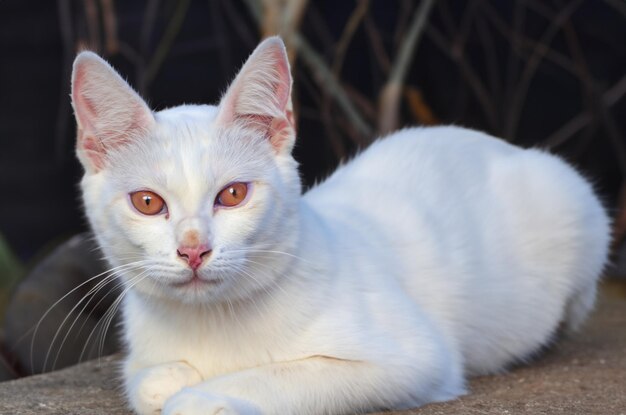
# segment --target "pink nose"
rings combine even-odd
[[[202,263],[204,257],[209,255],[213,251],[206,245],[200,245],[193,247],[181,246],[177,251],[178,256],[186,260],[188,264],[194,271],[198,269]]]

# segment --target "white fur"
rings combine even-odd
[[[512,363],[526,359],[550,340],[561,321],[577,328],[593,306],[597,279],[606,261],[609,238],[608,218],[588,182],[563,161],[540,150],[523,150],[479,132],[453,127],[406,129],[378,141],[319,185],[301,196],[296,163],[288,152],[279,152],[257,131],[224,116],[241,82],[251,82],[245,73],[255,72],[258,59],[281,59],[282,42],[272,38],[260,46],[274,54],[254,53],[220,107],[182,106],[154,114],[155,123],[143,137],[107,152],[105,168],[87,169],[82,184],[86,212],[105,254],[113,266],[144,259],[143,267],[122,274],[128,288],[123,305],[125,339],[129,349],[124,365],[124,379],[130,404],[138,413],[192,414],[292,414],[351,413],[386,408],[403,409],[463,395],[466,376],[499,372]],[[209,239],[214,251],[200,270],[201,276],[223,278],[220,286],[175,287],[168,284],[185,278],[191,271],[176,254],[182,231],[196,229]],[[145,188],[159,193],[168,203],[169,216],[142,217],[129,206],[127,193]],[[254,183],[248,202],[236,209],[213,209],[216,192],[233,180]]]

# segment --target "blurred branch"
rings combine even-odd
[[[605,3],[620,13],[625,17],[626,17],[626,2],[623,0],[604,0]]]
[[[517,42],[512,42],[509,50],[503,87],[505,92],[500,102],[507,103],[511,101],[515,90],[516,80],[518,77],[520,67],[520,63],[518,58],[521,54]],[[518,0],[515,3],[513,11],[512,34],[512,39],[517,39],[521,37],[526,15],[526,9],[522,5],[522,1]],[[490,2],[485,2],[484,7],[488,6]],[[502,127],[499,132],[501,134],[503,129]],[[505,112],[501,110],[500,114]]]
[[[289,60],[292,65],[295,63],[297,49],[292,44],[293,33],[297,33],[300,23],[309,0],[260,0],[260,4],[263,6],[259,11],[258,7],[259,1],[257,0],[254,13],[261,18],[257,21],[261,29],[261,33],[263,38],[274,35],[281,35],[286,43]]]
[[[232,66],[232,56],[231,52],[232,48],[229,41],[221,10],[221,2],[216,0],[212,1],[209,1],[210,12],[210,16],[212,23],[213,34],[219,47],[218,49],[219,57],[218,62],[224,78],[227,79],[233,75],[230,73]]]
[[[583,86],[584,96],[585,100],[590,111],[594,111],[595,102],[598,98],[597,96],[595,82],[590,72],[574,27],[570,20],[563,26],[563,31],[570,53],[574,60],[574,70]]]
[[[335,35],[333,34],[328,26],[328,22],[324,19],[321,13],[316,6],[319,3],[311,2],[307,10],[307,20],[309,23],[309,27],[312,33],[311,35],[315,38],[319,46],[322,50],[321,55],[326,56],[331,55],[330,51],[334,50],[335,44]]]
[[[138,52],[125,43],[121,44],[119,48],[121,53],[135,64],[136,81],[139,94],[147,99],[147,91],[148,83],[145,76],[146,72],[147,60],[151,53],[150,48],[150,42],[154,27],[158,14],[160,0],[148,0],[144,10],[142,22],[139,35],[139,39]]]
[[[434,26],[430,25],[425,30],[435,45],[453,61],[457,64],[462,76],[464,77],[468,85],[481,105],[484,113],[491,128],[495,130],[497,125],[496,111],[493,102],[484,85],[471,67],[464,58],[462,54],[454,53],[452,46],[438,30]]]
[[[69,82],[73,57],[75,53],[75,47],[70,0],[57,0],[57,9],[63,49],[61,92],[57,109],[57,119],[55,127],[55,159],[62,163],[67,155],[66,147],[67,145],[68,116],[70,112],[68,96],[70,92],[70,87]]]
[[[146,68],[144,76],[145,88],[153,81],[161,67],[175,39],[179,32],[187,13],[190,2],[190,0],[180,0],[176,2],[177,6],[163,36]]]
[[[525,59],[529,59],[529,54],[521,49],[524,48],[534,50],[538,47],[539,42],[529,38],[516,31],[509,28],[508,25],[495,10],[490,3],[485,2],[483,8],[484,13],[482,14],[493,26],[497,31],[511,43],[512,56],[516,55]],[[574,75],[577,76],[575,65],[570,58],[550,48],[545,50],[544,59],[548,60]],[[513,80],[510,85],[514,85]]]
[[[440,122],[426,103],[420,91],[412,86],[405,86],[404,94],[414,119],[420,124],[425,125],[435,125],[440,123]]]
[[[232,26],[231,26],[243,41],[249,48],[253,48],[256,42],[256,40],[251,31],[249,30],[248,25],[243,22],[237,11],[233,6],[234,2],[230,0],[222,0],[221,4],[226,15],[233,22]]]
[[[343,143],[342,137],[338,132],[335,124],[333,123],[331,111],[331,106],[320,107],[321,118],[324,124],[329,143],[337,160],[343,160],[346,156],[346,149]]]
[[[339,83],[323,60],[308,43],[304,38],[297,33],[294,33],[294,44],[298,48],[304,62],[312,72],[318,83],[322,88],[326,88],[330,95],[335,99],[358,132],[361,136],[360,143],[363,144],[369,142],[372,137],[372,130],[355,108]]]
[[[298,114],[300,118],[306,118],[322,122],[325,125],[326,135],[337,161],[342,159],[346,156],[346,151],[344,141],[338,132],[335,124],[333,123],[330,111],[332,107],[329,105],[323,106],[322,101],[327,96],[321,97],[320,89],[315,87],[309,77],[302,74],[299,78],[299,84],[309,93],[315,104],[315,109],[301,107]]]
[[[367,35],[371,45],[371,50],[379,65],[385,74],[388,74],[391,69],[391,63],[384,46],[382,38],[373,20],[366,14],[364,21],[364,26],[366,30]]]
[[[467,3],[466,8],[462,15],[463,17],[459,25],[457,39],[456,38],[457,47],[464,50],[466,42],[469,37],[476,12],[476,11],[484,2],[484,0],[474,0]]]
[[[433,0],[422,0],[414,15],[407,34],[402,43],[397,56],[392,65],[390,76],[379,97],[379,104],[378,106],[380,114],[378,121],[378,129],[381,134],[387,133],[397,128],[398,124],[400,102],[402,95],[402,86],[414,55],[420,38],[426,26],[427,21],[435,1]]]
[[[544,141],[543,147],[554,148],[561,145],[570,139],[575,134],[594,120],[594,114],[586,109],[566,123]],[[600,101],[603,106],[608,109],[618,102],[626,93],[626,74],[615,84],[601,95]]]
[[[100,0],[102,11],[103,25],[105,33],[105,50],[107,54],[114,54],[118,52],[119,47],[119,43],[117,35],[117,20],[113,0]]]
[[[263,19],[263,9],[262,4],[260,0],[244,0],[245,3],[250,13],[257,23],[259,25],[262,23]]]
[[[624,136],[620,133],[619,129],[613,117],[608,110],[608,108],[601,99],[600,115],[606,129],[608,137],[613,147],[615,156],[618,162],[623,180],[626,179],[626,144],[624,140]]]
[[[348,96],[358,109],[364,116],[368,120],[375,120],[377,115],[377,110],[373,102],[365,95],[357,89],[350,86],[351,85],[342,85]]]
[[[23,267],[22,265],[15,256],[1,233],[0,236],[0,321],[2,321],[7,301],[12,288],[17,282],[23,274]]]
[[[369,0],[359,0],[357,5],[347,22],[342,34],[335,49],[335,58],[332,67],[332,72],[337,79],[339,79],[345,56],[348,47],[359,25],[366,15],[369,7]]]
[[[549,45],[561,28],[582,3],[582,0],[574,0],[558,12],[558,14],[550,19],[551,25],[545,30],[531,56],[528,60],[521,75],[509,106],[508,114],[504,129],[504,138],[514,141],[517,128],[528,92],[530,84],[541,61],[549,49]]]
[[[92,50],[97,51],[99,54],[101,49],[100,32],[100,26],[98,16],[98,11],[97,6],[94,0],[84,0],[84,4],[85,16],[87,24],[86,24],[88,32],[89,41],[88,42],[88,47]]]
[[[488,25],[486,17],[482,13],[477,20],[477,31],[480,39],[483,52],[488,81],[489,82],[492,95],[495,104],[498,107],[501,101],[502,95],[502,90],[501,85],[502,81],[498,65],[496,48],[493,37],[487,27]]]
[[[393,41],[393,46],[392,50],[395,51],[399,49],[399,45],[405,36],[406,29],[411,17],[411,10],[413,10],[414,0],[402,0],[398,2],[398,17],[395,23],[395,28],[392,39]]]
[[[144,11],[139,40],[139,51],[142,56],[147,57],[150,52],[150,41],[159,10],[160,0],[148,0]]]
[[[313,74],[315,79],[320,87],[326,89],[329,93],[337,102],[358,132],[360,136],[359,142],[362,144],[366,143],[371,139],[372,131],[370,127],[354,107],[347,95],[322,58],[296,30],[291,35],[291,42],[298,50],[304,62]],[[259,25],[261,24],[263,17],[257,1],[253,0],[245,0],[252,15]]]

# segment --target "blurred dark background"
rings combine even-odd
[[[91,48],[106,57],[156,109],[187,103],[214,103],[263,34],[282,33],[291,48],[299,137],[296,153],[307,185],[329,173],[340,160],[371,141],[379,132],[411,124],[453,123],[480,129],[523,146],[540,145],[563,155],[595,181],[608,206],[613,208],[626,170],[626,98],[626,4],[619,0],[557,1],[530,0],[506,1],[434,1],[406,65],[406,75],[401,81],[397,121],[381,127],[381,110],[394,104],[385,101],[384,90],[417,14],[425,1],[308,1],[156,0],[127,2],[108,0],[69,0],[47,1],[2,0],[0,10],[0,231],[19,260],[28,261],[49,243],[86,228],[76,187],[81,171],[73,152],[75,127],[68,95],[72,59],[78,49]],[[334,95],[333,87],[325,78],[327,70],[340,86],[350,109]]]
[[[294,101],[300,137],[295,152],[307,187],[328,174],[338,163],[382,134],[407,125],[457,124],[485,131],[522,146],[541,146],[563,156],[592,179],[615,220],[617,240],[622,238],[626,224],[623,211],[626,170],[626,2],[619,0],[396,0],[179,0],[116,1],[112,0],[0,0],[0,292],[4,296],[27,268],[65,239],[87,229],[76,187],[82,173],[73,151],[75,129],[69,96],[70,67],[77,51],[88,47],[109,60],[156,110],[184,103],[215,103],[244,60],[264,35],[281,34],[287,43],[295,81]]]

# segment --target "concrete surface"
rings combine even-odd
[[[470,383],[471,393],[456,401],[440,404],[432,404],[403,414],[435,415],[460,414],[474,415],[481,414],[587,414],[626,415],[626,299],[604,295],[593,317],[581,333],[561,340],[555,347],[530,365],[516,368],[506,374],[473,379]],[[0,414],[91,414],[128,414],[121,397],[116,371],[116,357],[107,357],[56,372],[0,383]]]

